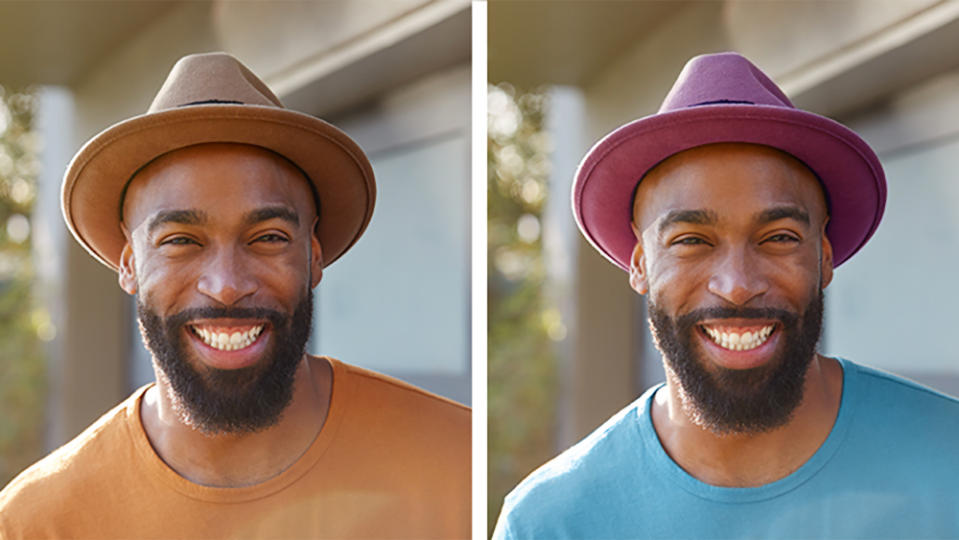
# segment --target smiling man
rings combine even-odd
[[[63,213],[74,236],[95,258],[118,272],[120,287],[136,297],[139,326],[152,359],[157,382],[140,389],[72,441],[22,473],[0,492],[0,538],[29,538],[468,538],[470,513],[470,413],[467,408],[401,382],[332,359],[304,354],[311,327],[312,291],[320,282],[324,269],[357,241],[370,219],[375,193],[372,169],[361,149],[338,129],[316,118],[286,109],[258,78],[228,54],[191,55],[178,62],[146,114],[118,123],[93,138],[79,152],[66,172],[63,190]]]
[[[582,232],[603,255],[628,273],[631,287],[648,298],[649,326],[665,364],[666,382],[651,389],[578,444],[531,474],[506,499],[494,538],[959,538],[959,458],[959,401],[894,376],[845,360],[817,355],[823,312],[823,291],[833,278],[833,270],[866,244],[878,226],[885,205],[885,179],[876,155],[854,132],[830,120],[795,108],[769,78],[738,53],[721,53],[691,59],[656,114],[624,125],[599,142],[579,165],[573,195],[574,212]]]

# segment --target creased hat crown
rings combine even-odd
[[[215,103],[257,105],[283,107],[281,102],[260,79],[234,57],[224,52],[189,55],[179,60],[173,68],[148,109],[150,113],[184,106]]]
[[[788,98],[767,76],[746,58],[736,53],[720,53],[694,57],[685,66],[659,109],[658,113],[705,105],[728,104],[764,105],[795,108]]]

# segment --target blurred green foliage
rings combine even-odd
[[[543,126],[548,100],[544,91],[518,92],[508,85],[502,84],[488,88],[488,454],[489,476],[488,491],[489,533],[495,523],[505,495],[524,477],[555,454],[557,371],[555,341],[563,337],[557,310],[551,306],[544,292],[546,280],[540,224],[546,199],[550,143]]]
[[[36,96],[29,90],[13,91],[0,86],[0,487],[43,454],[44,411],[46,375],[45,369],[44,340],[52,339],[53,328],[48,314],[33,302],[34,267],[32,259],[30,218],[36,196],[37,160],[38,143],[36,135],[31,129],[36,107]]]

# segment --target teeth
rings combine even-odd
[[[703,327],[706,332],[712,339],[716,343],[722,347],[727,349],[736,351],[751,350],[763,344],[768,338],[774,329],[774,325],[769,325],[755,332],[746,332],[741,334],[730,332],[724,332],[708,327]]]
[[[202,340],[206,344],[219,350],[230,351],[246,348],[254,342],[263,330],[264,325],[259,325],[244,332],[235,331],[232,334],[224,332],[218,332],[200,327],[192,327],[194,331]]]

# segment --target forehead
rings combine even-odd
[[[161,210],[193,209],[203,211],[215,220],[227,220],[240,216],[257,207],[282,205],[290,207],[309,223],[315,210],[312,193],[303,174],[284,158],[268,150],[250,145],[217,143],[194,146],[168,153],[149,164],[132,179],[127,189],[122,210],[124,224],[132,231],[151,215]]]
[[[677,210],[708,210],[723,220],[745,219],[769,208],[780,206],[797,206],[810,214],[815,223],[826,217],[826,202],[820,183],[806,166],[790,155],[769,147],[743,143],[722,143],[693,148],[672,156],[655,167],[644,177],[637,188],[633,209],[633,219],[639,230],[644,230],[667,213]]]

